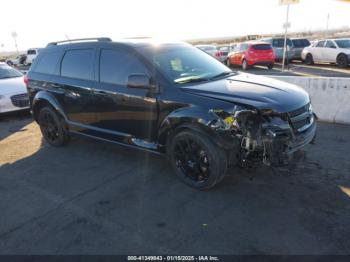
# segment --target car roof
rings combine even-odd
[[[97,41],[90,41],[92,39],[87,39],[88,41],[84,41],[84,39],[79,39],[79,41],[74,40],[70,40],[59,42],[53,42],[48,44],[45,49],[47,50],[60,48],[65,49],[72,47],[94,47],[103,45],[106,46],[121,45],[133,47],[137,48],[140,47],[155,46],[164,45],[185,44],[190,45],[186,43],[181,41],[162,40],[162,39],[147,37],[136,37],[134,38],[127,38],[115,40],[112,41],[110,38],[96,38]]]
[[[252,41],[243,42],[251,45],[261,44],[268,45],[270,45],[270,44],[264,41],[256,41],[252,40]]]

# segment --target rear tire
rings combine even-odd
[[[347,56],[344,54],[340,54],[339,56],[338,54],[337,61],[337,65],[342,68],[344,68],[348,66],[349,62]]]
[[[270,64],[266,67],[270,70],[273,69],[274,64],[273,66],[273,64]]]
[[[245,71],[249,69],[249,67],[247,61],[244,59],[242,62],[242,69]]]
[[[212,141],[209,137],[200,133],[185,130],[175,135],[169,142],[167,150],[169,160],[179,179],[186,184],[196,189],[203,190],[212,188],[224,178],[227,168],[227,159],[226,152]]]
[[[61,146],[65,145],[69,140],[69,136],[67,133],[66,129],[65,129],[63,120],[57,113],[54,109],[49,106],[45,106],[40,109],[38,117],[38,123],[39,123],[42,134],[45,139],[50,145],[58,147]]]
[[[312,54],[309,53],[306,55],[305,62],[307,65],[313,65],[314,63],[314,62]]]

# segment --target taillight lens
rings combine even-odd
[[[215,57],[221,57],[222,53],[219,51],[218,50],[215,54],[214,53]]]
[[[23,80],[26,86],[28,86],[29,81],[27,76],[26,74],[23,78]]]

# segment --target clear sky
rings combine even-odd
[[[51,41],[73,38],[100,36],[108,36],[115,39],[123,37],[146,36],[165,37],[175,39],[186,39],[268,33],[281,33],[287,8],[278,4],[279,0],[160,0],[1,0],[0,5],[1,14],[0,33],[0,51],[15,50],[14,43],[10,33],[16,30],[19,49],[24,50],[30,47],[42,47]],[[327,14],[330,13],[329,28],[337,28],[350,25],[350,3],[341,2],[336,0],[300,0],[299,4],[291,5],[290,11],[291,31],[326,29]]]

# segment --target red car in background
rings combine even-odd
[[[244,71],[255,65],[266,65],[269,69],[273,68],[275,60],[275,56],[272,47],[269,43],[263,42],[245,42],[237,45],[233,51],[229,53],[228,57],[226,61],[227,66],[236,65],[241,66]]]

